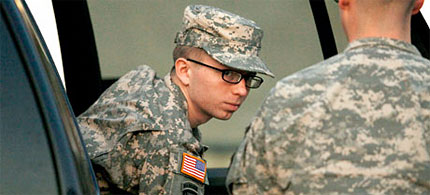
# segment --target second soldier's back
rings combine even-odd
[[[346,32],[350,42],[346,49],[338,55],[298,72],[279,81],[271,91],[252,122],[241,145],[233,159],[227,179],[227,185],[231,186],[234,193],[241,194],[253,193],[262,194],[426,194],[430,192],[430,103],[430,61],[422,57],[418,50],[410,42],[410,34],[403,29],[408,29],[411,15],[417,12],[423,1],[341,0],[339,5]],[[386,29],[387,25],[394,28]]]

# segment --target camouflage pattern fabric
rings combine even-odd
[[[185,8],[182,29],[177,35],[174,42],[179,45],[201,48],[207,52],[214,59],[228,67],[235,68],[241,70],[265,74],[273,77],[273,74],[259,57],[259,52],[261,48],[261,41],[263,37],[263,30],[253,21],[221,9],[209,6],[199,5],[190,5]]]
[[[105,169],[107,177],[102,177],[98,174],[99,182],[102,186],[106,186],[106,181],[114,187],[134,193],[147,194],[174,194],[181,193],[181,185],[185,182],[191,183],[200,194],[204,193],[204,183],[180,173],[182,153],[187,153],[200,158],[208,148],[200,143],[201,135],[199,129],[191,129],[187,116],[187,104],[185,98],[179,88],[172,82],[169,74],[162,79],[158,78],[154,70],[147,66],[140,66],[125,75],[102,94],[100,98],[84,113],[78,118],[86,148],[93,163]]]
[[[325,61],[298,72],[279,81],[271,91],[247,130],[245,137],[234,157],[227,177],[226,186],[232,184],[234,194],[430,194],[430,62],[422,57],[416,48],[408,43],[386,38],[367,38],[351,42],[344,52]]]

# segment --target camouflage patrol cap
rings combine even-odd
[[[207,52],[214,59],[226,66],[237,69],[247,71],[265,74],[273,77],[274,75],[268,68],[262,60],[258,57],[261,46],[261,40],[263,36],[263,30],[258,27],[254,21],[249,20],[237,15],[215,7],[200,5],[190,5],[185,8],[183,22],[182,30],[178,32],[175,39],[175,44],[180,45],[201,48]]]

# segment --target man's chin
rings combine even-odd
[[[233,113],[234,112],[229,112],[224,115],[222,116],[213,116],[216,118],[220,120],[228,120],[232,117]]]

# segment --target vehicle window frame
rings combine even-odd
[[[1,135],[0,148],[1,153],[0,164],[3,169],[0,182],[0,193],[9,194],[48,193],[55,193],[59,191],[58,184],[58,178],[50,143],[46,134],[46,125],[32,87],[17,47],[10,32],[10,29],[6,23],[3,10],[1,10],[0,18],[1,44],[2,42],[1,63],[1,77],[0,95]]]
[[[5,20],[10,27],[12,33],[12,37],[16,44],[27,72],[30,81],[40,110],[44,120],[55,163],[58,171],[57,175],[61,193],[73,193],[98,194],[97,182],[88,157],[72,110],[67,98],[60,78],[41,34],[24,0],[3,0],[1,5],[2,12],[6,13]]]

